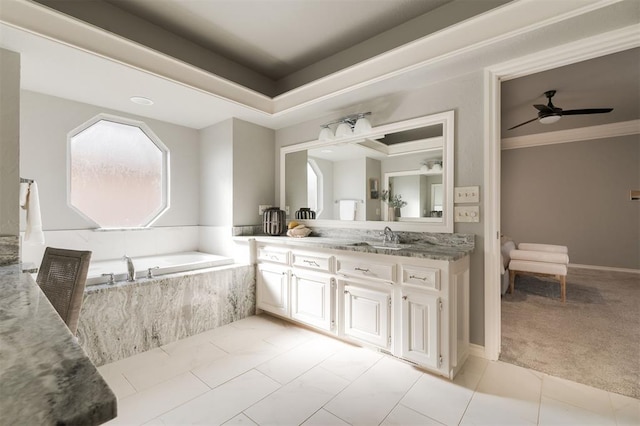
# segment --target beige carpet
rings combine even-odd
[[[514,294],[506,294],[502,299],[502,347],[501,360],[616,393],[640,399],[640,275],[629,273],[570,268],[567,278],[567,302],[563,305],[559,300],[560,291],[558,281],[520,275],[516,278]]]

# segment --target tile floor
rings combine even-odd
[[[119,416],[107,425],[182,425],[186,424],[231,425],[510,425],[640,425],[640,401],[504,363],[470,357],[454,381],[431,375],[393,358],[368,349],[353,346],[266,315],[258,315],[98,368],[118,397]]]

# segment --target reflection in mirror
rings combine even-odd
[[[281,203],[289,209],[289,218],[306,218],[297,214],[309,209],[315,212],[315,219],[358,223],[375,222],[390,220],[401,222],[436,224],[441,232],[452,232],[452,224],[447,223],[449,203],[452,193],[453,160],[453,111],[436,115],[374,128],[368,137],[353,137],[325,142],[315,141],[282,148],[281,161],[285,164],[281,169]],[[386,189],[392,198],[399,197],[407,204],[389,214],[389,207],[394,205],[383,196]]]

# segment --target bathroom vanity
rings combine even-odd
[[[453,378],[469,354],[469,254],[473,249],[473,236],[449,234],[466,242],[458,245],[439,245],[426,242],[390,246],[369,242],[320,238],[250,237],[257,267],[257,308],[261,310],[322,331],[349,342],[370,347],[398,357],[445,377]]]

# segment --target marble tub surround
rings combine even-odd
[[[139,279],[134,282],[118,282],[114,285],[101,284],[86,288],[78,331],[79,341],[91,360],[97,365],[113,362],[238,320],[255,314],[255,268],[251,265],[235,264],[183,273],[170,274],[150,279]]]
[[[259,241],[291,244],[301,246],[305,246],[365,253],[372,253],[438,260],[453,261],[458,260],[471,253],[474,249],[475,236],[471,234],[419,233],[413,232],[397,232],[401,243],[409,246],[398,250],[394,249],[379,248],[382,242],[381,232],[377,230],[347,229],[335,228],[313,228],[313,233],[307,238],[293,238],[285,236],[271,236],[261,235],[234,237],[238,241],[252,238]]]
[[[115,396],[30,275],[21,272],[18,266],[0,267],[0,388],[0,423],[10,425],[62,424],[69,425],[95,425],[103,423],[115,417],[117,412]]]
[[[7,236],[0,236],[0,266],[13,265],[19,263],[19,237],[17,236],[5,235]]]

